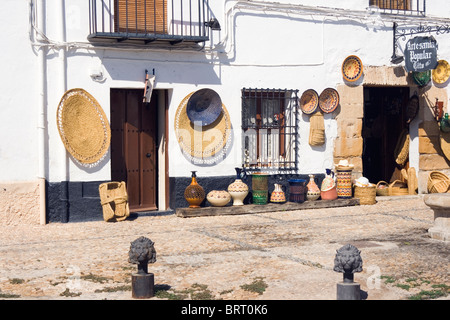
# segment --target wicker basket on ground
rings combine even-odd
[[[356,186],[354,188],[354,197],[359,199],[360,203],[360,205],[372,205],[376,203],[376,185],[372,185],[370,186],[366,186],[362,187]]]
[[[431,171],[428,177],[427,188],[429,193],[446,193],[450,191],[450,180],[447,175],[441,172],[437,171]]]
[[[408,195],[409,193],[408,189],[407,184],[399,180],[394,180],[389,186],[389,196],[393,196]]]
[[[389,185],[387,182],[383,181],[379,181],[376,186],[376,195],[379,196],[389,196]]]
[[[103,183],[99,185],[99,191],[103,212],[103,216],[104,220],[108,222],[113,221],[121,221],[126,219],[130,214],[128,201],[128,197],[126,189],[126,183],[122,181],[123,182],[109,182]]]

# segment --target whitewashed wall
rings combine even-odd
[[[376,21],[363,15],[358,18],[348,18],[339,15],[305,14],[296,6],[289,14],[281,10],[238,9],[237,5],[246,1],[210,1],[211,10],[222,26],[222,31],[212,31],[210,42],[206,43],[204,52],[171,52],[160,50],[121,50],[94,48],[85,40],[89,32],[88,1],[66,0],[63,8],[60,0],[46,0],[46,35],[56,46],[47,49],[45,78],[47,93],[46,106],[47,144],[46,173],[48,181],[90,181],[110,179],[110,164],[108,159],[95,168],[88,169],[78,166],[67,156],[56,127],[56,108],[65,90],[78,87],[86,90],[98,100],[109,118],[109,88],[143,88],[144,69],[156,70],[156,89],[170,89],[169,114],[169,164],[170,176],[187,176],[191,170],[201,170],[202,176],[234,174],[234,166],[241,166],[241,88],[279,88],[298,89],[300,94],[307,89],[313,88],[319,93],[327,87],[334,87],[343,82],[340,69],[343,60],[350,54],[357,54],[365,65],[380,66],[389,65],[392,52],[392,26],[390,22]],[[0,82],[3,89],[0,98],[0,181],[34,180],[37,173],[37,104],[39,93],[35,83],[42,75],[37,72],[37,48],[31,44],[29,18],[31,1],[2,0],[3,9],[0,13],[0,23],[11,31],[4,34],[2,54],[2,75]],[[197,166],[190,163],[182,154],[177,144],[173,126],[174,116],[179,103],[189,93],[205,87],[217,90],[230,114],[234,131],[233,146],[227,158],[215,166]],[[309,125],[308,118],[300,114],[299,173],[320,173],[333,165],[333,140],[337,133],[336,123],[331,115],[325,115],[327,143],[321,150],[314,150],[308,145]],[[364,11],[368,5],[368,0],[341,1],[337,0],[312,0],[294,1],[282,0],[280,7],[291,2],[300,2],[304,5],[343,10]],[[450,8],[445,0],[427,1],[427,16],[439,16],[450,17]],[[439,57],[450,60],[450,34],[435,36],[439,44]],[[99,82],[91,80],[90,73],[99,70],[103,72],[105,81]],[[60,16],[64,8],[65,16]]]

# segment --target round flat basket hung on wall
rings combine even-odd
[[[325,113],[330,113],[334,111],[337,107],[339,103],[340,100],[338,92],[335,89],[331,88],[327,88],[322,91],[322,92],[319,97],[319,108]]]
[[[66,149],[79,164],[90,167],[97,165],[105,156],[110,145],[111,133],[109,124],[106,116],[100,105],[95,98],[83,89],[76,88],[67,91],[63,96],[57,108],[57,124],[60,136]]]
[[[360,78],[363,73],[363,66],[362,62],[360,58],[354,55],[350,55],[343,61],[341,70],[342,72],[343,78],[347,81],[352,82],[356,81]]]
[[[179,144],[184,154],[192,161],[205,164],[214,163],[225,154],[231,142],[231,123],[229,114],[223,103],[221,107],[221,113],[214,122],[204,126],[197,125],[197,122],[192,122],[187,115],[187,104],[193,93],[191,93],[182,100],[176,112],[174,121],[175,133]]]
[[[300,107],[303,113],[307,114],[311,114],[315,112],[316,111],[319,104],[319,97],[316,91],[312,89],[309,89],[304,92],[303,93],[300,99]]]

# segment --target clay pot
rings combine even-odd
[[[317,200],[320,196],[320,190],[318,186],[315,182],[314,179],[314,175],[310,174],[312,175],[309,175],[310,179],[307,185],[307,194],[306,196],[308,201],[312,201]]]
[[[271,194],[270,201],[276,203],[282,203],[286,202],[286,197],[284,192],[282,189],[280,184],[274,184],[275,187],[273,192]]]
[[[249,189],[247,185],[241,179],[241,171],[243,171],[239,168],[235,168],[237,176],[234,182],[229,185],[228,188],[228,192],[231,196],[233,200],[233,206],[245,205],[244,204],[243,202],[249,192]]]
[[[214,190],[209,192],[206,198],[210,203],[212,206],[221,207],[226,205],[230,202],[231,198],[231,196],[227,191],[223,190]]]
[[[203,187],[200,186],[197,181],[196,176],[196,171],[192,171],[191,181],[190,185],[186,187],[184,194],[186,200],[189,204],[189,208],[198,208],[205,198],[205,193]]]

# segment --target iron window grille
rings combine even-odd
[[[421,16],[425,16],[426,0],[369,0],[369,5],[372,6],[378,7],[382,13],[393,14],[414,15]]]
[[[293,170],[297,170],[297,136],[298,132],[297,125],[298,90],[278,89],[250,89],[244,88],[242,91],[242,119],[243,141],[243,166],[251,171],[266,170],[278,171]]]
[[[172,45],[185,42],[198,43],[209,40],[209,29],[206,22],[210,19],[208,0],[89,0],[89,23],[90,33],[88,37],[90,41],[130,42],[146,44],[164,41]]]

